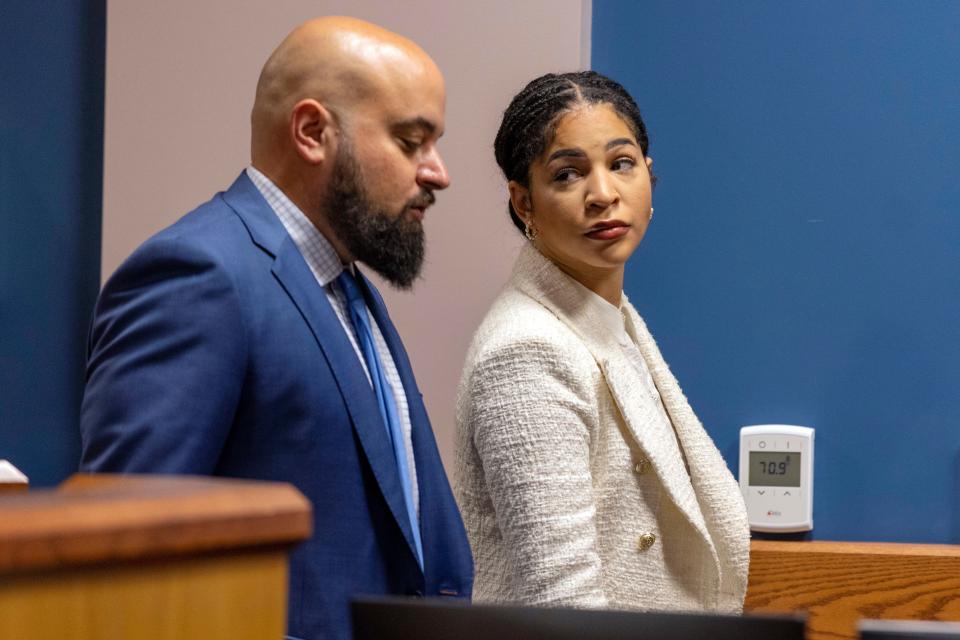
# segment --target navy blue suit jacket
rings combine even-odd
[[[398,368],[409,403],[419,494],[424,570],[416,561],[396,463],[373,390],[335,313],[282,223],[244,173],[229,188],[147,241],[123,263],[101,291],[91,330],[81,424],[83,471],[204,474],[291,482],[309,498],[314,506],[315,535],[291,554],[288,633],[301,638],[349,638],[349,597],[361,594],[413,594],[470,597],[473,568],[469,546],[407,355],[378,292],[364,277],[359,279]]]

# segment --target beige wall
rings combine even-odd
[[[229,185],[249,160],[249,112],[259,69],[270,52],[296,23],[320,14],[346,14],[370,20],[414,39],[435,58],[448,80],[447,131],[441,145],[453,182],[427,216],[428,252],[424,276],[411,293],[399,293],[381,286],[392,316],[408,348],[448,469],[452,462],[456,384],[471,335],[508,274],[521,239],[505,214],[506,193],[493,158],[492,143],[501,114],[511,97],[527,81],[544,72],[589,67],[590,0],[490,0],[486,2],[453,2],[441,0],[383,1],[305,1],[172,0],[164,3],[126,1],[108,2],[104,202],[102,274],[105,279],[142,240]]]

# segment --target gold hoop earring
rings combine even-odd
[[[537,236],[537,232],[535,227],[531,224],[527,222],[525,225],[524,233],[527,239],[531,242],[535,240]]]

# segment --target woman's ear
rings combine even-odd
[[[308,163],[315,165],[320,164],[333,155],[334,129],[335,122],[331,112],[318,101],[311,99],[303,99],[295,104],[292,109],[290,121],[290,134],[294,148],[299,156]]]
[[[511,203],[515,212],[523,221],[528,223],[532,212],[532,207],[528,188],[515,181],[512,180],[508,182],[508,189]]]
[[[646,156],[645,161],[648,172],[650,183],[651,189],[655,187],[657,183],[657,176],[652,172],[653,158],[650,156]]]

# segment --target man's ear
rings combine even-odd
[[[515,212],[525,223],[529,223],[532,210],[532,206],[530,198],[529,188],[522,185],[514,180],[508,181],[508,189],[511,203]]]
[[[297,154],[308,163],[318,165],[331,156],[333,148],[335,123],[332,113],[319,102],[312,99],[303,99],[295,104],[291,112],[290,127],[290,135]]]

